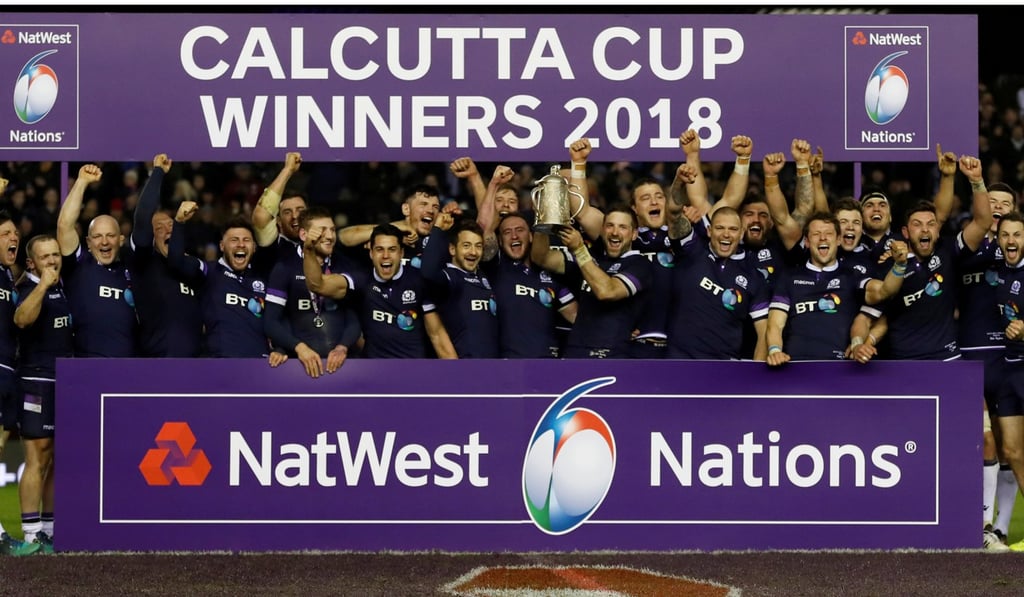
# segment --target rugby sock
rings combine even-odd
[[[32,512],[28,513],[22,513],[22,526],[25,542],[31,542],[35,540],[36,533],[42,530],[42,524],[39,512]]]
[[[983,470],[983,526],[992,524],[995,507],[996,491],[998,480],[999,467],[997,460],[985,460]],[[46,515],[44,512],[44,520]]]
[[[1008,464],[1000,464],[998,476],[998,482],[996,494],[997,502],[999,507],[994,527],[1004,534],[1008,533],[1009,527],[1018,490],[1018,484],[1011,468]]]
[[[40,518],[41,516],[42,531],[48,536],[52,539],[53,535],[54,527],[54,516],[53,512],[42,512]]]

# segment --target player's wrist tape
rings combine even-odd
[[[972,191],[976,193],[981,192],[987,192],[986,186],[983,180],[979,181],[972,181],[971,184]]]
[[[765,175],[765,189],[767,190],[779,187],[778,176],[776,175]]]
[[[571,173],[571,179],[586,179],[586,162],[575,162],[575,160],[572,164]]]
[[[891,271],[892,274],[897,277],[904,277],[906,270],[906,266],[904,265],[896,264],[892,266]]]
[[[869,334],[867,338],[870,340],[870,344],[873,346],[877,345],[878,341],[877,337],[872,334]]]
[[[743,175],[749,175],[749,170],[750,156],[737,156],[735,163],[734,170],[735,173]]]
[[[797,162],[797,176],[806,176],[810,175],[810,170],[809,165],[805,162]]]
[[[853,337],[850,342],[851,346],[852,347],[856,347],[864,343],[864,339],[860,337]]]
[[[581,267],[587,263],[591,262],[593,259],[586,246],[582,245],[573,251],[578,266]]]
[[[273,189],[267,188],[264,191],[258,203],[273,216],[277,216],[279,209],[279,205],[282,198],[280,194]]]
[[[776,345],[771,345],[768,349],[768,354],[771,355],[780,352],[782,352],[782,348],[780,346]]]

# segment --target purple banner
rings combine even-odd
[[[0,158],[11,160],[147,160],[162,151],[179,160],[280,161],[286,151],[299,150],[307,161],[447,161],[466,155],[480,161],[565,161],[570,141],[589,136],[594,147],[593,161],[680,161],[678,134],[693,126],[701,135],[703,160],[731,161],[730,138],[741,133],[755,139],[755,155],[788,149],[793,138],[807,138],[832,161],[933,161],[936,142],[962,153],[977,153],[977,94],[974,84],[978,75],[976,15],[782,15],[278,14],[19,13],[0,15],[0,73],[15,101],[0,109]]]
[[[62,550],[259,550],[304,549],[490,550],[929,548],[968,548],[977,546],[981,496],[980,415],[981,368],[974,362],[796,363],[774,371],[760,363],[659,361],[479,361],[475,362],[352,360],[334,375],[312,381],[296,361],[272,370],[263,362],[239,360],[60,360],[57,394],[61,470],[56,480]]]

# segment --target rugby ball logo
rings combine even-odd
[[[571,404],[591,391],[616,382],[613,376],[585,381],[566,391],[551,404],[540,419],[531,437],[523,467],[522,483],[525,506],[534,524],[542,531],[551,535],[561,535],[571,532],[590,518],[604,500],[614,474],[616,455],[614,438],[608,425],[600,415],[588,409],[568,409]]]
[[[56,102],[59,87],[56,72],[50,67],[39,62],[48,55],[58,52],[55,50],[49,50],[37,54],[26,63],[19,74],[14,89],[14,105],[17,116],[24,124],[35,124],[42,120],[51,110]]]
[[[890,63],[909,52],[901,51],[890,54],[880,61],[871,72],[865,92],[865,105],[868,116],[876,124],[882,125],[890,123],[900,114],[907,102],[909,90],[909,80],[905,72],[897,66]]]

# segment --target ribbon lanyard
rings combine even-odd
[[[322,296],[310,291],[311,302],[314,313],[313,324],[315,328],[324,328],[325,322],[321,314],[323,307],[324,299]],[[324,275],[328,275],[331,273],[329,265],[325,260]]]

